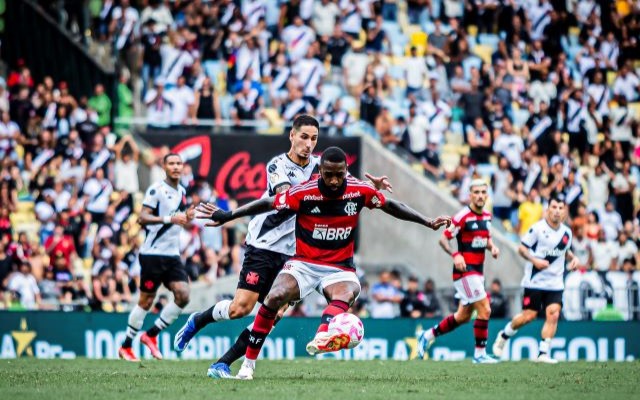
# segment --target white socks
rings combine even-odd
[[[164,307],[161,312],[158,318],[155,322],[155,326],[160,330],[164,329],[176,320],[183,310],[173,302],[171,302]]]
[[[551,340],[552,339],[548,338],[540,341],[539,348],[539,353],[542,354],[547,354],[549,353]]]
[[[478,357],[486,356],[486,349],[485,347],[479,348],[480,347],[475,347],[474,354],[474,358],[480,358]]]
[[[126,330],[126,334],[128,338],[134,339],[137,334],[142,327],[147,311],[142,308],[137,304],[130,313],[128,319],[128,325]]]
[[[424,334],[427,341],[433,340],[435,337],[434,330],[433,328],[429,328]]]
[[[229,320],[229,308],[232,301],[230,300],[222,300],[217,303],[214,307],[212,314],[214,320],[216,321],[225,320]]]
[[[504,330],[504,334],[509,337],[510,337],[514,336],[517,332],[517,330],[513,329],[510,321],[505,327]]]

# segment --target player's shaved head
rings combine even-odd
[[[343,150],[338,147],[333,146],[326,149],[322,154],[321,159],[321,163],[324,164],[325,162],[338,163],[342,163],[342,162],[346,163],[347,159],[346,154]]]

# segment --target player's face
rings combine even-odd
[[[347,166],[345,162],[336,163],[327,161],[324,161],[319,168],[324,184],[332,190],[336,191],[343,185],[345,177],[347,176]]]
[[[303,126],[298,129],[292,129],[290,135],[290,139],[292,146],[293,153],[298,157],[304,160],[309,158],[314,150],[317,143],[318,135],[318,129],[314,126]]]
[[[169,156],[166,161],[164,167],[167,177],[168,177],[174,180],[179,180],[183,169],[183,163],[180,157],[176,156]]]
[[[471,202],[476,209],[481,209],[485,206],[488,194],[487,193],[487,186],[473,186],[471,190],[470,196]]]
[[[548,216],[550,220],[553,224],[559,224],[564,220],[566,208],[565,203],[556,201],[557,200],[551,200],[548,209]]]

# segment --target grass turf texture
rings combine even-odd
[[[343,361],[323,360],[268,361],[259,360],[254,381],[216,380],[205,377],[209,362],[197,361],[143,361],[140,365],[116,360],[48,360],[18,359],[14,360],[0,360],[0,392],[5,399],[154,399],[261,399],[314,399],[449,399],[453,398],[480,399],[511,399],[534,398],[547,400],[564,398],[597,399],[609,398],[622,399],[634,398],[640,388],[640,366],[639,362],[625,363],[593,363],[579,362],[544,365],[527,362],[505,362],[495,365],[473,365],[470,361],[458,362]],[[237,362],[232,370],[235,374],[240,366]]]

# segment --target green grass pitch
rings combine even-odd
[[[259,360],[254,381],[214,380],[206,377],[207,361],[143,361],[140,365],[116,360],[40,360],[24,359],[0,360],[0,392],[3,399],[136,399],[241,399],[245,400],[280,399],[286,400],[311,399],[430,399],[543,399],[636,399],[640,388],[640,363],[593,363],[579,362],[544,365],[527,362],[505,362],[495,365],[472,365],[471,361],[457,362],[411,361],[345,361],[302,359],[291,361],[273,361]],[[233,369],[234,374],[240,366],[237,362]]]

